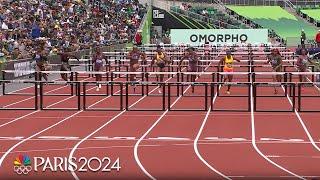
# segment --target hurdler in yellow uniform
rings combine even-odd
[[[159,68],[164,68],[165,66],[165,54],[162,52],[158,53],[156,53],[155,63],[157,64]]]
[[[231,56],[227,57],[229,56],[225,56],[224,65],[223,71],[226,72],[233,72],[233,66],[234,60],[233,56]]]
[[[233,78],[232,72],[234,71],[234,66],[233,68],[234,61],[236,61],[240,62],[240,60],[236,58],[235,58],[231,55],[231,51],[227,51],[226,54],[226,56],[220,60],[218,66],[220,71],[220,68],[222,64],[224,65],[223,70],[223,71],[227,73],[232,73],[230,74],[228,74],[224,75],[224,79],[223,82],[232,82]],[[230,91],[231,85],[228,85],[228,88],[226,92],[228,94],[230,94]]]
[[[161,47],[162,46],[157,46],[157,51],[151,63],[151,65],[152,67],[155,62],[159,69],[158,71],[163,73],[165,65],[167,61],[166,56]],[[163,82],[163,76],[165,75],[161,74],[159,76],[160,82]],[[158,89],[159,93],[161,93],[161,84]],[[157,76],[158,78],[158,75]]]

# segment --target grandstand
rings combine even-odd
[[[272,30],[282,38],[290,45],[299,44],[301,31],[303,28],[308,38],[313,40],[316,32],[316,28],[311,26],[307,23],[302,20],[298,19],[293,15],[288,12],[279,6],[227,6],[229,9],[239,15],[249,19],[263,27]]]
[[[209,29],[213,28],[210,24],[210,23],[205,22],[205,20],[201,18],[200,18],[195,14],[189,13],[186,11],[184,11],[176,7],[172,7],[170,12],[169,13],[173,14],[173,15],[175,18],[186,26],[186,28],[193,29]]]
[[[320,8],[316,8],[308,9],[304,8],[302,9],[298,9],[298,13],[300,13],[301,14],[303,18],[307,19],[310,23],[312,23],[318,27],[320,27]]]
[[[209,27],[220,29],[218,28],[229,29],[239,29],[248,28],[244,24],[239,21],[233,19],[229,16],[221,12],[216,8],[213,7],[193,6],[186,10],[178,6],[173,6],[169,9],[174,13],[179,14],[181,14],[190,18],[201,22],[205,22]],[[205,9],[206,13],[204,15],[203,12]]]
[[[320,21],[320,9],[302,9],[301,12],[305,13],[307,15],[312,18],[313,18],[318,21]]]

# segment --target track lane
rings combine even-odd
[[[103,156],[107,156],[114,160],[119,157],[123,167],[119,172],[114,172],[107,174],[99,173],[90,173],[84,174],[76,172],[72,174],[76,179],[80,178],[86,178],[96,176],[107,176],[113,178],[124,178],[128,177],[135,178],[145,178],[144,174],[140,170],[136,163],[132,153],[134,144],[153,122],[156,120],[157,116],[160,116],[160,112],[132,112],[124,110],[118,114],[101,126],[87,136],[81,141],[80,141],[74,146],[69,155],[69,157],[76,157],[92,155],[98,156],[103,158]],[[145,107],[144,103],[148,104],[151,99],[153,103],[157,104],[161,104],[162,100],[161,96],[156,98],[151,96],[138,96],[129,101],[129,108],[137,108]],[[121,139],[121,137],[127,137],[121,140],[104,141],[103,143],[99,142],[89,141],[87,139],[97,135],[101,137],[109,137],[115,136]],[[98,150],[95,152],[91,152],[84,147],[98,146],[102,144],[106,147],[116,147],[111,149]],[[157,87],[150,90],[153,94],[157,93]],[[165,81],[177,81],[174,79],[170,78]]]
[[[1,126],[3,128],[7,128],[9,131],[3,130],[4,137],[14,137],[18,132],[12,131],[13,127],[27,127],[22,130],[19,137],[24,137],[20,139],[10,139],[6,138],[2,141],[4,145],[1,150],[3,152],[0,161],[0,167],[4,164],[8,166],[1,169],[0,173],[4,173],[7,177],[7,173],[12,174],[12,171],[10,171],[12,168],[11,163],[4,163],[5,159],[8,155],[12,156],[11,151],[18,147],[25,142],[48,130],[72,118],[83,111],[43,111],[37,110],[39,111],[33,111],[30,113],[6,123]],[[55,99],[49,96],[49,100],[58,103],[58,104],[63,102],[66,103],[72,101],[76,101],[72,97],[74,96],[70,96],[59,101],[53,100]],[[30,122],[31,124],[35,124],[38,126],[30,126]],[[51,116],[59,118],[47,118]],[[33,122],[40,120],[42,122]],[[27,122],[23,120],[29,120]],[[39,116],[42,118],[37,118]],[[44,119],[43,117],[47,117]],[[58,112],[58,117],[57,115]],[[50,121],[48,122],[45,121]],[[8,170],[9,167],[9,171]]]
[[[232,112],[227,113],[213,112],[209,114],[208,119],[203,130],[201,131],[200,141],[207,140],[209,143],[198,143],[197,145],[199,152],[207,163],[212,166],[225,175],[229,177],[241,177],[250,178],[276,177],[289,175],[268,162],[256,152],[251,143],[248,143],[252,141],[251,126],[251,114],[245,112],[240,114]],[[223,103],[234,103],[234,98],[226,98]],[[235,87],[232,91],[236,91]],[[244,141],[248,142],[244,143]]]
[[[310,139],[307,135],[310,131],[304,127],[303,120],[299,118],[299,112],[289,112],[287,113],[273,113],[272,118],[268,118],[265,116],[258,113],[254,115],[256,120],[257,136],[259,139],[264,138],[271,139],[268,141],[283,141],[283,143],[273,143],[275,144],[267,143],[258,145],[262,151],[274,161],[286,168],[304,177],[319,176],[319,168],[316,167],[320,159],[316,158],[319,154],[319,149],[314,148],[310,140]],[[292,108],[292,101],[288,97],[284,98],[278,98],[272,99],[268,98],[264,98],[264,102],[261,106],[263,109],[263,106],[270,108],[276,104],[281,105],[277,107],[285,110],[285,106],[286,107]],[[270,89],[265,88],[261,88],[261,93],[264,94],[270,93]],[[283,94],[284,92],[283,88],[279,87],[278,91]],[[304,164],[303,166],[300,164]]]
[[[243,112],[239,117],[239,113],[231,112],[226,115],[226,113],[212,112],[208,115],[208,119],[205,119],[203,127],[199,132],[199,140],[205,140],[209,138],[210,142],[217,142],[215,143],[203,143],[203,144],[195,142],[195,150],[198,151],[203,162],[213,167],[228,177],[237,178],[260,178],[286,176],[294,177],[294,175],[288,173],[274,164],[263,154],[260,151],[256,146],[256,141],[254,131],[254,126],[250,112]],[[216,109],[226,108],[230,109],[241,109],[245,110],[251,107],[251,103],[247,97],[221,97],[226,95],[223,93],[226,87],[220,87],[220,95],[214,101],[213,107]],[[231,87],[231,95],[250,95],[249,87]],[[239,82],[247,82],[251,80],[246,80],[240,77],[234,77],[234,81]],[[246,72],[246,70],[242,68],[237,68],[237,71],[242,71]],[[243,143],[248,141],[252,143]],[[243,164],[247,164],[244,168]],[[233,167],[232,170],[228,167]]]
[[[135,157],[140,167],[149,178],[154,179],[171,177],[172,178],[179,178],[183,177],[196,178],[222,178],[219,174],[213,172],[199,160],[193,150],[193,141],[197,134],[197,130],[200,126],[205,115],[205,113],[197,113],[185,111],[181,112],[165,111],[139,140],[135,146]],[[199,97],[193,97],[192,105],[190,102],[189,97],[180,96],[172,100],[171,108],[186,108],[204,106],[201,102],[203,98]],[[190,86],[184,89],[184,95],[192,94],[192,87]],[[199,90],[195,86],[195,94],[204,95],[204,89]],[[205,82],[209,79],[203,75],[196,81]],[[150,139],[154,139],[154,141],[150,141]],[[191,143],[185,143],[184,141],[189,142]]]

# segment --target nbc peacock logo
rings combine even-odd
[[[14,171],[19,175],[27,175],[32,169],[30,157],[26,155],[19,155],[19,156],[15,158],[14,163]]]

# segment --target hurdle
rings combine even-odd
[[[30,96],[29,98],[21,100],[21,101],[11,103],[0,106],[0,110],[38,110],[39,108],[39,97],[38,99],[39,94],[38,90],[37,85],[39,82],[27,80],[0,80],[0,83],[2,83],[2,92],[3,97],[10,95],[12,95],[15,93],[5,93],[5,89],[3,87],[5,87],[5,84],[25,84],[29,85],[32,84],[32,86],[24,89],[27,89],[33,91],[33,92],[28,93],[24,93],[23,95],[27,97]],[[12,107],[13,105],[18,104],[26,100],[30,100],[33,99],[31,105],[31,107]],[[16,95],[22,95],[20,94],[16,93],[18,94]]]

